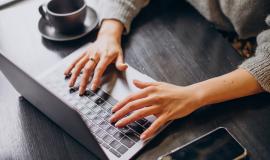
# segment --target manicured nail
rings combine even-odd
[[[112,123],[114,122],[114,117],[112,117],[114,116],[110,117],[109,121]]]
[[[92,92],[93,91],[96,89],[96,85],[92,85],[91,88]]]
[[[69,83],[69,87],[70,87],[74,86],[74,82],[70,81]]]
[[[79,94],[81,96],[83,96],[84,92],[80,89]]]
[[[141,140],[145,140],[146,136],[145,134],[142,134],[140,137]]]
[[[121,127],[122,125],[122,121],[118,121],[115,125],[117,127]]]

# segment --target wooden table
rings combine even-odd
[[[147,74],[157,80],[164,81],[180,85],[187,85],[229,72],[237,67],[243,59],[234,51],[228,42],[205,20],[192,8],[188,4],[174,0],[153,2],[136,18],[130,35],[124,38],[123,46],[125,53],[125,58],[128,63],[142,72]],[[252,159],[268,159],[270,155],[270,102],[268,93],[206,107],[185,118],[177,120],[158,136],[138,154],[135,158],[148,160],[153,159],[219,126],[227,127],[248,150]],[[0,73],[0,159],[66,159],[92,159],[92,154],[64,132],[28,102],[17,93],[4,76]],[[28,0],[0,10],[0,49],[4,54],[8,54],[11,59],[30,74],[36,76],[84,44],[95,39],[96,33],[91,34],[84,38],[76,41],[61,43],[52,42],[41,38],[37,28],[37,23],[40,16],[37,10],[42,1]]]

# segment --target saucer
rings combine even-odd
[[[54,26],[53,26],[45,19],[41,17],[41,18],[38,23],[38,28],[42,36],[43,37],[50,40],[55,41],[69,41],[73,40],[78,39],[86,35],[96,28],[96,27],[98,23],[98,19],[97,14],[93,8],[87,7],[87,13],[83,28],[80,32],[69,34],[67,34],[61,33],[55,30]]]

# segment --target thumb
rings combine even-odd
[[[116,67],[119,71],[123,71],[127,69],[128,67],[128,65],[124,63],[124,60],[123,55],[124,54],[120,53],[117,58],[116,61]]]

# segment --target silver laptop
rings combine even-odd
[[[64,71],[68,65],[86,49],[86,45],[65,58],[40,76],[33,78],[2,54],[0,54],[0,66],[2,71],[18,92],[34,105],[42,112],[89,150],[91,152],[99,159],[124,160],[130,159],[150,141],[144,141],[144,142],[139,139],[140,134],[148,128],[155,119],[155,116],[149,116],[130,124],[125,127],[120,129],[109,123],[108,119],[111,115],[111,110],[112,106],[130,94],[139,90],[132,84],[133,78],[143,81],[155,81],[130,66],[125,72],[119,72],[111,66],[103,77],[103,81],[102,85],[97,91],[93,92],[88,88],[83,96],[79,96],[78,89],[80,77],[78,79],[74,87],[70,88],[68,86],[68,80],[71,76],[64,76]],[[159,132],[165,128],[164,126]]]
[[[0,8],[1,8],[12,3],[14,3],[22,0],[0,0]]]

